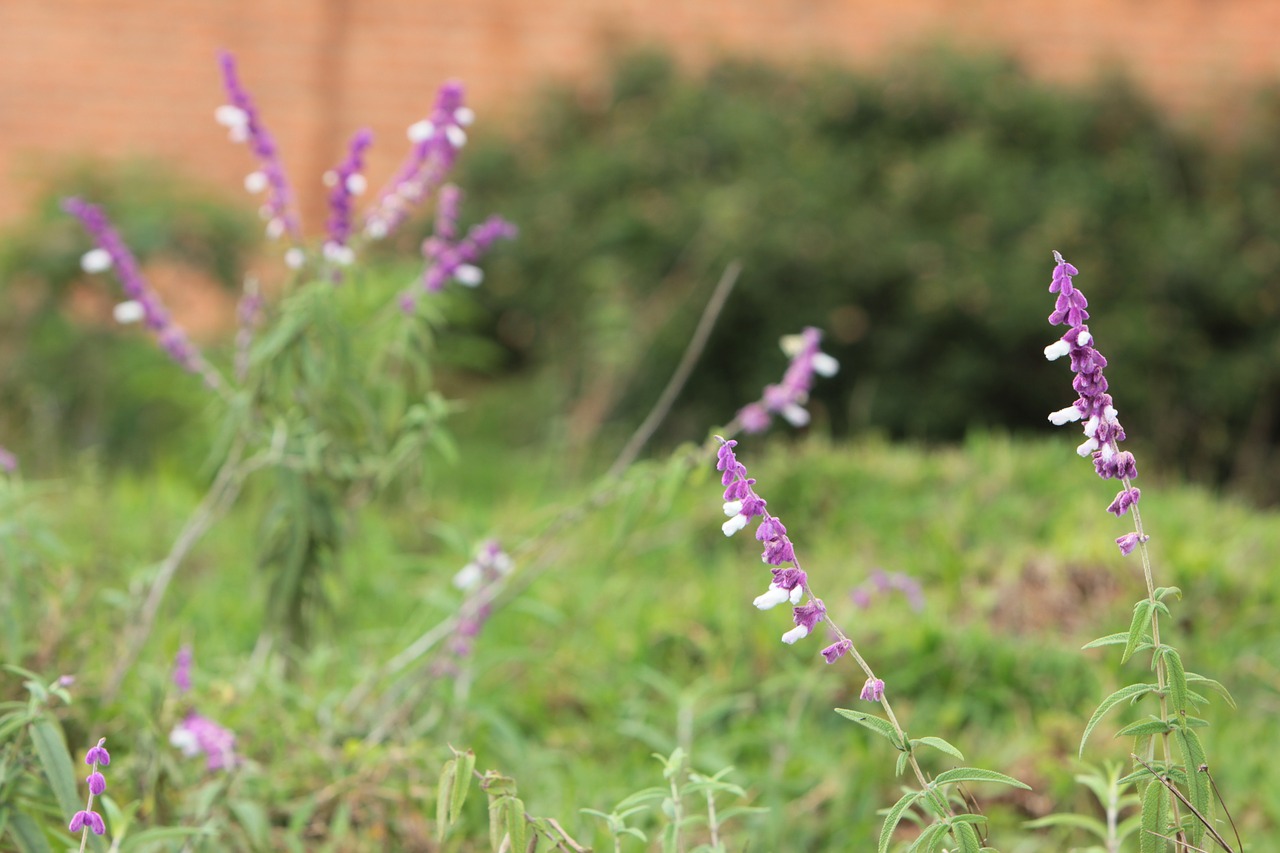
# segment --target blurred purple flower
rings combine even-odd
[[[191,673],[193,662],[193,654],[190,645],[183,645],[176,656],[172,677],[173,683],[177,688],[180,696],[190,691],[192,686]]]
[[[476,287],[483,279],[483,272],[476,264],[498,239],[514,239],[519,231],[514,225],[497,216],[492,216],[484,222],[472,227],[463,239],[457,240],[457,220],[462,194],[455,186],[443,187],[437,213],[434,234],[422,243],[422,252],[427,264],[417,284],[401,294],[400,305],[406,313],[411,313],[416,307],[419,292],[436,293],[443,289],[450,279],[469,287]]]
[[[822,332],[815,327],[806,327],[800,334],[785,336],[781,341],[782,351],[792,359],[780,384],[766,386],[761,400],[747,405],[737,412],[736,420],[747,434],[763,432],[771,423],[771,413],[779,414],[794,426],[801,427],[809,424],[810,416],[805,407],[816,375],[827,377],[835,375],[839,367],[838,361],[831,356],[820,351]]]
[[[0,445],[0,470],[6,473],[11,473],[17,469],[17,458],[13,453]]]
[[[96,745],[86,752],[85,763],[91,766],[91,772],[86,780],[90,792],[85,809],[75,812],[69,824],[69,832],[82,834],[82,845],[89,831],[102,836],[105,832],[105,824],[102,816],[93,810],[94,797],[101,795],[105,790],[106,785],[105,778],[98,768],[108,766],[110,762],[110,756],[104,745],[106,738],[101,738]]]
[[[897,572],[889,573],[880,568],[875,568],[864,583],[852,590],[850,597],[860,609],[868,609],[878,596],[899,592],[905,596],[911,609],[916,612],[922,611],[925,605],[922,587],[919,582],[907,574]]]
[[[208,770],[232,769],[241,760],[235,751],[236,737],[234,733],[192,710],[170,733],[170,744],[177,748],[187,757],[202,755],[206,756],[206,766]]]
[[[380,192],[365,222],[365,234],[372,239],[382,239],[389,235],[400,225],[411,210],[422,202],[442,184],[454,164],[459,150],[467,142],[464,128],[474,121],[474,113],[463,104],[464,90],[460,81],[450,80],[440,88],[435,105],[428,117],[410,126],[407,134],[413,147],[397,173]]]
[[[117,308],[117,317],[141,319],[171,358],[188,371],[199,374],[211,388],[221,385],[218,375],[208,364],[180,327],[175,324],[142,274],[136,260],[100,207],[74,197],[63,200],[63,209],[78,218],[97,246],[82,257],[81,265],[85,272],[96,273],[114,268],[128,301]],[[119,309],[128,307],[123,313]]]
[[[352,203],[354,197],[363,193],[366,188],[366,181],[362,173],[364,152],[372,144],[372,131],[365,129],[358,132],[352,139],[347,157],[336,169],[325,174],[324,181],[331,189],[329,198],[330,214],[327,225],[327,239],[323,247],[324,258],[337,266],[348,266],[354,259],[354,254],[348,243],[352,232]]]
[[[230,103],[219,107],[215,112],[215,119],[228,129],[232,141],[247,143],[258,161],[259,169],[245,177],[245,187],[252,193],[267,191],[266,201],[261,210],[263,218],[267,220],[267,235],[274,240],[286,234],[296,243],[300,238],[300,226],[293,210],[292,195],[279,156],[279,152],[271,135],[262,124],[252,99],[238,78],[234,56],[223,50],[219,56],[225,87]]]

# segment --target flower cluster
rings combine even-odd
[[[233,732],[202,715],[192,708],[174,728],[169,735],[170,744],[181,751],[185,757],[206,756],[206,766],[208,770],[231,770],[241,761],[235,749],[236,737]],[[184,696],[191,690],[193,658],[191,647],[184,645],[177,654],[171,679],[178,690],[178,696]]]
[[[1072,405],[1050,414],[1048,419],[1057,426],[1083,420],[1085,440],[1077,449],[1079,456],[1092,458],[1096,473],[1104,479],[1121,479],[1123,487],[1107,509],[1118,517],[1140,502],[1141,491],[1130,483],[1138,476],[1133,453],[1119,450],[1118,445],[1126,436],[1108,390],[1108,383],[1103,373],[1108,361],[1092,346],[1093,338],[1085,322],[1089,318],[1087,298],[1074,286],[1072,277],[1078,274],[1077,268],[1065,261],[1059,252],[1054,252],[1055,266],[1049,291],[1058,294],[1055,309],[1048,319],[1052,325],[1069,325],[1069,329],[1058,341],[1044,349],[1045,357],[1051,361],[1068,355],[1074,376],[1073,387],[1079,396]],[[1123,554],[1129,554],[1141,540],[1137,533],[1118,538],[1117,542]]]
[[[136,260],[101,208],[77,198],[69,198],[63,201],[63,209],[78,218],[98,247],[82,256],[81,265],[86,273],[99,273],[114,268],[128,301],[117,306],[116,317],[121,322],[142,320],[171,358],[188,371],[199,373],[210,387],[217,387],[220,383],[217,373],[209,366],[181,328],[176,325],[156,294],[144,278]]]
[[[89,748],[84,763],[91,766],[91,772],[86,780],[90,792],[85,809],[76,812],[69,824],[70,833],[82,833],[82,845],[89,831],[102,836],[105,832],[105,824],[102,816],[93,809],[94,798],[105,791],[105,778],[98,768],[110,765],[110,755],[104,746],[105,738],[101,738],[95,747]]]
[[[761,400],[748,404],[737,413],[737,420],[747,434],[763,432],[771,423],[771,414],[779,414],[795,427],[803,427],[809,423],[810,416],[805,407],[816,375],[827,377],[835,375],[839,368],[838,360],[819,350],[822,335],[819,329],[807,326],[800,334],[784,336],[780,343],[782,350],[791,360],[781,382],[766,386]]]
[[[331,188],[329,201],[330,215],[327,225],[327,239],[322,248],[325,259],[339,266],[349,265],[354,259],[354,253],[348,243],[352,230],[352,199],[365,191],[367,184],[362,172],[364,151],[372,144],[372,132],[366,129],[358,132],[352,139],[347,157],[338,167],[323,176],[324,183]]]
[[[483,272],[475,265],[498,239],[513,239],[517,234],[517,227],[498,216],[492,216],[484,222],[472,227],[464,238],[459,241],[457,221],[463,193],[455,185],[446,185],[440,191],[434,234],[423,242],[422,253],[427,262],[423,274],[415,285],[401,294],[400,305],[407,314],[416,308],[419,290],[428,293],[438,293],[451,278],[469,287],[476,287],[483,280]]]
[[[407,135],[413,147],[398,172],[380,193],[365,222],[365,234],[372,239],[384,239],[402,222],[412,208],[422,202],[441,184],[456,161],[457,153],[468,140],[464,128],[474,121],[474,112],[463,104],[464,92],[461,82],[453,80],[444,84],[439,91],[435,105],[428,117],[409,126]]]
[[[758,609],[770,609],[786,601],[792,605],[794,627],[782,636],[783,643],[792,644],[808,636],[817,624],[826,618],[826,609],[822,601],[814,596],[808,588],[807,575],[797,564],[794,549],[781,519],[768,513],[767,502],[754,491],[755,479],[749,477],[745,466],[736,459],[733,449],[738,443],[733,440],[719,439],[721,443],[717,459],[717,470],[722,472],[724,511],[729,518],[721,527],[727,537],[744,528],[755,518],[761,518],[755,537],[763,546],[762,561],[771,567],[772,579],[768,589],[753,601]],[[831,664],[851,648],[851,643],[844,638],[823,650],[822,655]]]
[[[297,217],[293,210],[292,195],[273,138],[263,125],[252,100],[238,78],[234,57],[225,51],[219,57],[223,72],[224,84],[230,103],[216,108],[215,117],[218,123],[228,128],[231,140],[248,144],[257,159],[259,168],[245,177],[245,188],[252,193],[266,192],[266,200],[260,211],[267,223],[267,235],[274,240],[286,234],[296,243],[300,238],[300,228]],[[292,267],[300,265],[302,258],[301,252],[293,252],[286,256]]]
[[[475,639],[492,613],[492,595],[497,584],[514,570],[514,565],[510,557],[496,540],[488,540],[480,548],[476,557],[455,574],[452,584],[466,593],[466,597],[460,609],[456,628],[450,644],[450,650],[456,658],[461,659],[470,655]]]

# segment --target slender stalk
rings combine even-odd
[[[607,479],[616,479],[629,467],[660,424],[665,419],[702,353],[712,330],[741,273],[742,264],[734,259],[725,269],[704,311],[677,367],[649,413],[630,438],[606,473]]]

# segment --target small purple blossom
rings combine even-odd
[[[807,327],[798,335],[786,335],[781,342],[782,350],[791,360],[780,384],[766,386],[761,400],[747,405],[738,412],[736,419],[746,433],[751,434],[765,431],[771,422],[771,413],[779,414],[794,426],[801,427],[809,424],[810,416],[805,407],[816,375],[827,377],[834,376],[840,366],[837,360],[819,350],[822,334],[818,328]]]
[[[1121,552],[1122,556],[1127,556],[1140,544],[1149,541],[1150,537],[1146,535],[1141,536],[1136,532],[1132,532],[1119,537],[1115,540]]]
[[[1067,354],[1074,375],[1073,388],[1079,396],[1072,405],[1050,414],[1048,419],[1056,425],[1082,421],[1085,440],[1077,449],[1078,455],[1091,457],[1097,474],[1104,479],[1122,479],[1126,485],[1107,510],[1119,516],[1138,503],[1141,491],[1128,485],[1138,474],[1133,454],[1118,449],[1118,444],[1126,439],[1103,372],[1108,360],[1093,346],[1093,337],[1084,323],[1089,318],[1087,298],[1074,286],[1073,278],[1079,271],[1054,251],[1055,265],[1049,291],[1058,294],[1054,311],[1048,318],[1053,325],[1067,324],[1071,327],[1059,340],[1043,350],[1047,359],[1055,360]]]
[[[193,710],[170,732],[170,744],[177,748],[187,757],[206,756],[206,766],[208,770],[230,770],[239,763],[240,758],[235,751],[236,736],[232,731],[221,726]]]
[[[874,701],[878,702],[883,699],[885,684],[883,680],[873,677],[869,677],[864,684],[860,694],[860,698],[865,701]]]
[[[421,203],[442,184],[455,163],[458,152],[467,140],[465,129],[474,119],[474,113],[463,104],[464,90],[460,81],[452,80],[445,83],[438,92],[436,103],[428,117],[410,126],[407,134],[413,147],[398,172],[380,192],[365,221],[365,234],[372,239],[384,239],[397,228],[413,208]]]
[[[813,598],[808,602],[793,609],[793,617],[796,627],[785,633],[782,638],[783,643],[792,644],[809,635],[816,624],[825,618],[826,611],[825,607],[820,599]]]
[[[245,187],[252,193],[267,191],[266,201],[260,211],[267,222],[267,234],[272,240],[288,234],[293,242],[300,240],[300,228],[297,217],[293,210],[292,196],[274,140],[261,121],[251,97],[238,78],[234,56],[224,50],[219,56],[226,91],[230,103],[220,107],[214,112],[217,122],[228,128],[232,142],[246,142],[259,162],[259,169],[245,177]]]
[[[898,572],[889,573],[877,567],[871,573],[866,581],[850,593],[850,597],[859,608],[864,610],[870,607],[877,596],[898,592],[905,596],[911,609],[916,612],[922,611],[925,605],[922,587],[917,580],[906,574]]]
[[[348,266],[354,259],[354,254],[349,244],[352,228],[352,209],[354,197],[363,193],[367,185],[362,173],[364,152],[372,143],[373,136],[371,130],[363,129],[353,137],[347,156],[336,169],[325,174],[324,181],[331,189],[329,198],[330,214],[327,224],[327,239],[323,247],[324,258],[337,266]]]
[[[12,452],[0,445],[0,471],[7,473],[13,473],[17,468],[17,458]]]
[[[436,669],[439,674],[457,673],[456,661],[468,657],[473,649],[474,641],[491,615],[493,598],[501,583],[514,569],[514,563],[497,540],[490,539],[481,545],[476,557],[455,574],[453,584],[467,594],[458,612],[456,627],[449,644],[454,660],[442,664]]]
[[[108,766],[110,762],[110,756],[104,745],[106,738],[101,738],[96,745],[88,750],[84,762],[91,767],[91,772],[86,780],[90,792],[85,809],[76,812],[69,823],[69,832],[82,834],[82,847],[89,831],[97,835],[104,835],[106,828],[102,816],[93,810],[94,799],[105,791],[106,783],[105,778],[98,768]]]
[[[827,664],[832,664],[850,650],[853,646],[852,641],[846,638],[838,641],[823,649],[821,654],[825,659]]]
[[[116,314],[124,320],[141,319],[170,357],[186,370],[200,374],[211,388],[221,384],[217,373],[208,365],[182,329],[175,324],[157,295],[144,278],[135,258],[100,207],[74,197],[63,200],[63,209],[78,219],[98,247],[83,255],[81,266],[86,272],[95,273],[114,268],[128,302],[118,306]]]
[[[235,373],[238,381],[244,382],[248,374],[251,350],[256,330],[261,323],[264,304],[258,280],[249,275],[245,280],[241,296],[237,305],[237,316],[238,326],[235,341]]]

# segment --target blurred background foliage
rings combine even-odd
[[[774,340],[807,324],[819,326],[845,369],[816,392],[819,417],[836,436],[870,431],[891,437],[948,442],[982,426],[1042,433],[1046,414],[1072,400],[1065,372],[1038,355],[1057,335],[1047,324],[1052,249],[1078,265],[1118,406],[1146,462],[1268,501],[1280,500],[1280,288],[1280,152],[1273,143],[1280,120],[1280,98],[1261,98],[1251,124],[1212,141],[1177,128],[1118,79],[1071,92],[1028,81],[1010,61],[934,52],[909,56],[877,74],[828,69],[791,72],[731,61],[692,77],[659,54],[638,55],[620,62],[609,86],[594,94],[548,90],[528,125],[508,137],[481,133],[461,161],[467,220],[495,210],[521,225],[521,238],[494,257],[469,317],[499,349],[474,336],[443,342],[441,352],[468,368],[452,383],[462,395],[481,372],[538,381],[541,412],[523,411],[520,423],[548,422],[573,445],[616,442],[642,416],[673,369],[716,279],[730,259],[742,259],[745,271],[701,363],[660,436],[668,441],[702,433],[776,379]],[[201,397],[194,383],[179,383],[143,337],[69,319],[65,309],[83,240],[50,201],[3,241],[0,286],[8,291],[0,394],[15,428],[54,452],[95,447],[114,462],[154,458]],[[120,179],[82,169],[60,186],[106,203],[140,256],[178,256],[216,281],[235,285],[254,244],[248,203],[229,207],[136,168]],[[421,231],[379,251],[387,278],[406,279]]]

